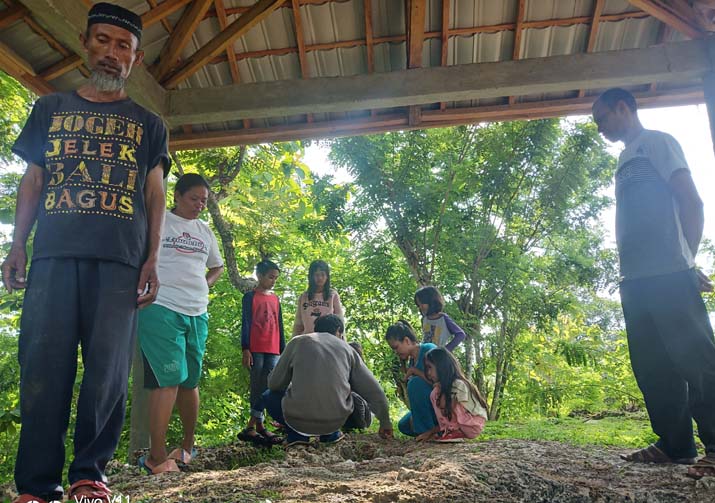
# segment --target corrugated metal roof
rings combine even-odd
[[[301,78],[304,72],[308,78],[362,75],[368,72],[368,52],[363,0],[327,0],[323,3],[310,2],[299,7],[304,42],[307,48],[305,56],[306,68],[302,69],[297,48],[294,14],[292,8],[279,8],[251,30],[234,41],[233,46],[238,58],[236,63],[242,83],[263,82]],[[511,60],[515,36],[513,28],[517,19],[518,0],[444,0],[450,2],[449,30],[463,30],[448,37],[447,65],[456,65]],[[521,35],[520,58],[536,58],[585,52],[591,28],[589,20],[595,9],[595,0],[526,0],[523,19],[526,24]],[[400,0],[371,0],[374,71],[380,73],[405,69],[407,62],[405,36],[406,28],[404,2]],[[651,16],[600,22],[594,50],[602,51],[647,47],[657,43],[662,24]],[[24,23],[18,22],[0,31],[0,40],[32,64],[37,73],[64,58]],[[225,53],[216,62],[207,65],[179,84],[177,88],[203,88],[224,86],[234,83]],[[210,15],[202,20],[181,54],[183,60],[190,57],[220,32],[218,17]],[[146,65],[152,66],[170,36],[162,23],[156,23],[144,30],[143,41]],[[442,0],[426,0],[425,32],[439,35],[442,28]],[[422,63],[424,67],[441,65],[442,51],[441,36],[428,36],[424,41]],[[626,0],[605,0],[602,15],[614,15],[639,11]],[[75,88],[84,80],[79,71],[72,70],[51,82],[59,90]],[[305,121],[305,115],[252,121],[252,127],[266,127]],[[503,103],[506,98],[448,103],[447,107],[470,107]],[[114,0],[142,15],[151,8],[145,0]],[[243,121],[194,126],[194,130],[241,129]],[[517,97],[517,101],[533,101],[569,97],[571,92]],[[567,26],[530,26],[530,22],[584,18]],[[365,117],[369,111],[346,114],[315,114],[314,121],[346,117]],[[252,6],[256,0],[223,0],[226,10]],[[187,6],[165,18],[171,26],[176,26]],[[474,28],[508,24],[500,31],[475,33]],[[344,44],[339,47],[314,47],[319,44]],[[228,15],[228,24],[237,19],[238,13]],[[669,39],[682,39],[680,34],[670,34]],[[389,41],[380,41],[385,37],[394,37]]]

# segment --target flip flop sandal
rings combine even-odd
[[[282,436],[276,435],[264,428],[265,429],[255,431],[264,438],[264,445],[277,445],[283,443],[284,440]]]
[[[181,472],[174,459],[168,459],[158,465],[152,466],[147,463],[148,459],[148,455],[140,457],[137,462],[138,466],[146,471],[148,475],[157,475],[162,473],[171,472]]]
[[[19,495],[12,503],[47,503],[47,501],[38,497],[28,494],[24,493]]]
[[[655,464],[691,464],[695,463],[695,458],[672,458],[654,444],[652,444],[647,447],[629,454],[620,456],[623,460],[636,463]]]
[[[112,492],[103,482],[84,479],[85,480],[80,480],[72,484],[68,492],[69,494],[69,500],[80,501],[93,501],[110,503],[111,501],[110,496]]]
[[[686,475],[689,477],[697,480],[707,476],[711,477],[715,476],[715,454],[709,454],[698,460],[695,464],[688,468]]]
[[[256,445],[265,445],[265,440],[263,436],[259,433],[258,433],[254,427],[245,428],[237,434],[238,439],[246,442],[250,442]]]
[[[177,448],[170,452],[167,458],[176,460],[176,462],[181,464],[188,465],[197,455],[197,450],[193,447],[191,453],[188,452],[182,448]]]

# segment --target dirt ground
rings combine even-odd
[[[457,444],[419,444],[413,441],[383,440],[375,435],[352,434],[341,443],[330,446],[320,445],[287,449],[284,458],[240,468],[258,457],[255,448],[242,444],[202,450],[186,472],[156,476],[144,475],[138,468],[112,463],[110,473],[111,488],[125,496],[121,503],[155,503],[322,502],[479,502],[500,503],[523,502],[604,502],[655,503],[686,502],[715,503],[715,478],[706,478],[696,481],[685,476],[686,468],[682,466],[637,465],[620,460],[618,454],[625,451],[598,447],[575,447],[560,443],[516,440],[498,440]]]

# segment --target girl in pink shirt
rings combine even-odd
[[[330,285],[330,266],[322,260],[316,260],[310,263],[308,277],[309,284],[308,290],[299,297],[295,321],[293,328],[293,335],[299,335],[314,332],[315,321],[318,317],[330,314],[338,315],[344,322],[344,314],[338,293]]]
[[[438,423],[436,427],[418,436],[417,441],[432,440],[439,442],[453,442],[476,438],[482,431],[487,419],[487,404],[475,386],[464,375],[458,362],[448,349],[438,347],[427,352],[425,356],[425,375],[434,385],[430,397]]]

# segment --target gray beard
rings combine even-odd
[[[125,82],[124,78],[117,76],[112,76],[96,70],[93,70],[90,76],[90,82],[99,92],[115,92],[124,88]]]

